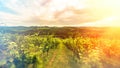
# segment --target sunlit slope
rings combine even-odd
[[[120,39],[120,27],[109,27],[105,32],[103,35],[103,37],[112,38],[116,39]]]

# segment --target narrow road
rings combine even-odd
[[[56,49],[56,50],[53,55],[53,56],[49,61],[48,66],[47,64],[46,68],[79,68],[80,67],[80,63],[79,65],[75,60],[75,57],[71,51],[66,48],[63,44],[60,44],[58,49]]]

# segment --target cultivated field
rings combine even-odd
[[[109,28],[107,27],[0,27],[0,68],[120,68],[120,32],[120,28],[114,27]]]

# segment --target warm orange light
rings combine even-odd
[[[98,18],[100,17],[102,19],[95,22],[90,23],[92,24],[89,23],[89,25],[87,23],[88,27],[90,24],[90,26],[94,25],[92,26],[116,26],[114,27],[119,26],[120,26],[120,12],[119,14],[120,10],[120,6],[119,8],[120,4],[119,5],[120,1],[120,0],[89,0],[91,1],[87,1],[86,4],[87,6],[88,4],[88,8],[92,9],[92,11],[97,19]]]

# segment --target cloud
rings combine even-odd
[[[10,22],[12,25],[15,21],[17,26],[19,24],[16,22],[22,22],[27,23],[31,21],[34,24],[39,24],[44,25],[45,22],[47,26],[47,24],[57,24],[53,22],[54,23],[48,23],[53,21],[53,18],[56,23],[58,21],[54,19],[54,13],[58,12],[65,9],[67,6],[75,6],[73,7],[77,6],[76,3],[80,0],[71,0],[70,2],[67,0],[63,1],[59,0],[8,0],[10,1],[6,0],[1,0],[2,4],[9,9],[10,9],[15,12],[16,12],[16,14],[12,13],[11,14],[6,12],[0,12],[1,18],[0,17],[1,22]],[[41,21],[44,23],[39,22]],[[33,22],[37,22],[38,23],[35,23]]]
[[[105,0],[91,0],[93,1],[85,0],[0,0],[1,3],[6,7],[11,10],[15,12],[16,13],[6,12],[0,11],[0,22],[3,22],[9,25],[21,25],[25,26],[38,25],[80,25],[84,23],[84,24],[88,25],[87,23],[91,24],[93,23],[104,22],[107,20],[103,20],[109,18],[112,16],[115,16],[120,17],[119,13],[120,9],[119,11],[117,0],[115,0],[114,4],[116,5],[112,6],[111,6],[113,1]],[[113,8],[109,8],[109,6],[111,7],[115,7]],[[109,3],[107,5],[107,2],[111,2]],[[107,22],[106,24],[108,24]]]

